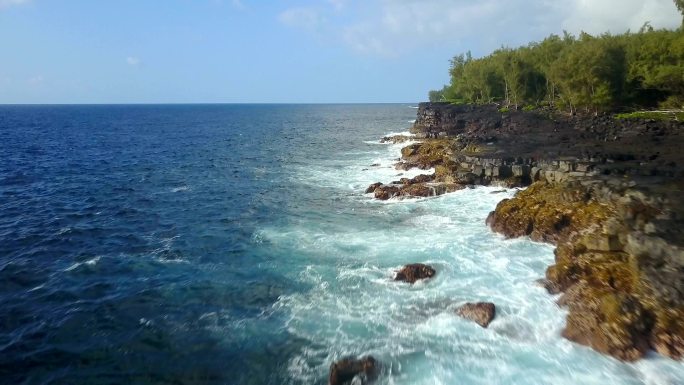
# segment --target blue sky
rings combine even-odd
[[[591,32],[636,30],[647,20],[656,28],[676,28],[682,20],[671,0],[446,0],[321,0],[317,1],[261,0],[0,0],[0,103],[110,103],[257,102],[261,103],[410,102],[424,100],[429,89],[440,88],[448,79],[449,58],[470,49],[476,57],[504,45],[517,46],[553,33],[586,31]]]

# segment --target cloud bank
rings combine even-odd
[[[560,34],[564,30],[576,34],[582,31],[594,34],[606,32],[621,33],[629,29],[637,30],[647,21],[656,28],[677,28],[681,22],[681,17],[672,0],[569,0],[562,2],[551,0],[483,0],[476,2],[468,0],[380,0],[372,2],[329,0],[326,5],[292,8],[280,13],[279,20],[286,25],[310,30],[327,31],[356,51],[364,54],[397,55],[410,52],[416,48],[428,45],[458,44],[461,40],[476,45],[485,51],[503,45],[520,45],[532,40],[538,40],[552,33]]]

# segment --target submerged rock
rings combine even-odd
[[[396,281],[401,281],[413,284],[418,280],[431,278],[435,275],[436,271],[431,266],[419,263],[406,265],[399,271],[397,273],[394,279]]]
[[[368,384],[377,378],[378,370],[378,364],[374,357],[367,356],[359,359],[350,357],[344,358],[332,364],[330,368],[329,375],[328,385],[347,385]]]
[[[485,302],[479,302],[477,303],[467,303],[456,309],[456,314],[464,318],[474,322],[486,329],[495,316],[495,306],[493,303]]]

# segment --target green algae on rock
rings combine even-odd
[[[666,356],[680,359],[684,350],[684,323],[681,292],[674,293],[668,297],[656,294],[677,287],[677,281],[681,281],[682,270],[666,279],[661,274],[656,281],[647,275],[642,267],[652,258],[652,253],[635,246],[629,247],[640,234],[640,229],[652,226],[667,209],[636,197],[640,195],[627,190],[614,190],[609,194],[597,186],[568,181],[561,183],[537,182],[511,199],[502,201],[488,218],[488,223],[493,230],[510,237],[529,236],[533,239],[556,244],[556,263],[547,269],[546,278],[552,287],[565,293],[559,302],[568,308],[567,324],[562,334],[566,338],[622,360],[631,361],[642,358],[650,347]],[[661,270],[681,269],[681,265],[669,264],[666,259],[659,259]],[[672,253],[682,253],[681,249],[672,246]]]

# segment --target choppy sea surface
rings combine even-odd
[[[379,137],[408,128],[417,111],[411,105],[197,105],[141,106],[0,106],[0,384],[326,384],[329,363],[344,356],[371,354],[384,364],[378,384],[684,384],[684,364],[653,355],[635,364],[622,363],[560,338],[565,315],[555,304],[555,299],[534,283],[553,260],[553,247],[524,239],[508,240],[490,232],[483,221],[498,201],[515,193],[494,188],[468,189],[436,198],[380,202],[363,193],[368,184],[418,174],[397,172],[393,167],[402,145],[379,144]],[[467,301],[496,302],[498,315],[487,330],[453,315],[454,308]],[[433,280],[411,286],[391,281],[395,270],[410,262],[430,263],[439,271]]]

